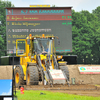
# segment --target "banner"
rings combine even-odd
[[[80,74],[100,74],[100,66],[96,66],[95,68],[95,66],[91,67],[87,66],[89,67],[85,66],[87,67],[78,67]]]

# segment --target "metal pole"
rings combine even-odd
[[[15,86],[15,82],[14,71],[14,49],[13,52],[13,82]],[[15,96],[16,94],[16,85],[15,87]]]

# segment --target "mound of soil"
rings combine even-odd
[[[12,74],[13,70],[12,72],[12,66],[0,66],[0,79],[12,79]]]
[[[75,78],[75,84],[100,84],[100,74],[80,74],[78,67],[95,67],[100,66],[100,65],[67,65],[67,66],[69,70],[69,72],[70,84],[72,84],[72,78]]]

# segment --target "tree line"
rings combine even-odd
[[[74,55],[77,55],[78,59],[78,63],[94,64],[96,64],[100,63],[99,61],[100,57],[100,45],[99,47],[100,43],[100,12],[99,14],[100,10],[100,6],[98,7],[90,13],[90,12],[85,10],[85,11],[83,10],[79,12],[74,12],[76,11],[72,10],[72,45],[73,49],[71,50],[74,51],[70,54]]]
[[[72,48],[73,46],[72,51],[71,53],[67,53],[67,55],[77,55],[78,63],[95,64],[96,64],[100,63],[100,45],[99,47],[100,43],[100,6],[97,7],[97,8],[92,11],[92,13],[88,12],[90,11],[85,10],[79,11],[81,12],[77,12],[74,10],[72,10]],[[6,44],[6,16],[5,9],[3,8],[10,7],[14,7],[14,5],[9,1],[4,1],[0,0],[0,50],[5,50],[7,49]],[[0,56],[2,56],[6,54],[6,52],[2,52],[0,51]],[[64,54],[66,54],[65,52]]]

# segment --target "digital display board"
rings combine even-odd
[[[16,39],[24,39],[30,34],[34,35],[47,34],[47,35],[52,34],[55,36],[58,36],[60,41],[60,45],[59,46],[57,42],[58,40],[56,38],[55,42],[55,46],[56,52],[71,52],[72,50],[72,20],[71,11],[71,7],[58,7],[40,8],[18,8],[14,7],[16,8],[6,8],[6,27],[7,45],[7,49],[10,50],[10,54],[11,53],[13,49],[15,53],[16,47]]]

